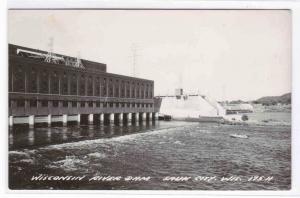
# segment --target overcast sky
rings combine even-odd
[[[291,17],[289,11],[279,10],[244,11],[204,10],[150,10],[146,11],[138,10],[117,11],[105,10],[10,10],[8,21],[8,39],[9,43],[45,50],[49,50],[49,38],[54,37],[53,52],[74,56],[80,54],[82,58],[107,64],[107,72],[133,76],[133,48],[136,47],[136,76],[153,80],[155,81],[155,95],[170,94],[174,93],[175,88],[182,87],[188,93],[199,93],[206,94],[219,100],[230,100],[237,99],[250,100],[269,95],[280,95],[291,91]]]

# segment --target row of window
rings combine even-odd
[[[34,67],[30,69],[30,70],[25,77],[25,73],[23,66],[13,67],[13,70],[10,79],[12,79],[10,85],[11,90],[17,92],[25,92],[25,78],[27,79],[27,85],[26,92],[33,93],[47,93],[54,94],[71,95],[94,96],[130,98],[153,98],[153,87],[152,83],[125,80],[119,79],[107,78],[82,74],[72,73],[67,73],[65,72],[60,74],[58,71],[46,71],[48,70],[39,71]]]
[[[135,103],[115,102],[105,102],[95,101],[97,102],[89,101],[86,102],[84,101],[79,102],[75,101],[61,101],[55,100],[53,101],[52,102],[52,107],[59,107],[59,102],[63,103],[62,104],[61,106],[64,107],[94,107],[100,107],[102,102],[104,108],[109,107],[132,107],[142,108],[146,107],[146,108],[150,107],[154,107],[152,103]],[[33,100],[29,100],[29,107],[32,107],[37,108],[37,103],[39,102],[41,107],[49,107],[49,101],[47,100],[39,100],[41,101]],[[15,100],[17,108],[18,107],[25,107],[25,100]],[[11,100],[10,103],[10,107],[13,107],[13,100]]]

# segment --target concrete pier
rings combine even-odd
[[[14,121],[13,116],[9,116],[9,126],[12,127],[14,123],[12,122]]]
[[[142,115],[142,121],[146,121],[146,113],[141,113]]]
[[[79,113],[77,116],[77,123],[80,124],[81,120],[81,115]]]
[[[50,127],[52,122],[52,116],[50,115],[48,115],[47,118],[48,127]]]
[[[99,119],[100,123],[100,124],[104,124],[104,114],[102,114],[104,113],[100,114],[99,118],[100,120]]]
[[[69,116],[65,114],[63,115],[62,116],[62,120],[63,126],[67,126],[68,117]]]
[[[114,124],[115,117],[113,113],[112,113],[110,114],[109,115],[109,122],[110,124]]]
[[[89,124],[93,124],[94,119],[94,115],[93,114],[89,114],[88,117],[88,122]]]
[[[35,124],[34,119],[34,117],[36,116],[32,115],[28,117],[28,119],[29,127],[32,128],[34,127],[34,122]]]
[[[9,126],[11,127],[15,124],[29,124],[29,128],[33,128],[36,123],[47,123],[50,128],[53,122],[59,122],[63,124],[63,126],[67,126],[67,122],[77,122],[78,124],[82,123],[96,124],[113,125],[113,124],[117,125],[140,124],[138,123],[153,121],[158,120],[158,113],[150,113],[140,112],[138,113],[111,113],[89,114],[74,114],[70,115],[66,114],[60,115],[50,115],[52,114],[46,115],[36,116],[32,115],[28,116],[21,116],[17,117],[11,116],[8,117],[9,121]]]
[[[135,122],[135,124],[139,123],[139,113],[134,113],[134,118],[133,122]]]

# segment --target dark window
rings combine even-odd
[[[68,101],[63,101],[63,107],[68,107]]]
[[[105,86],[103,89],[103,96],[107,96],[107,90]]]
[[[119,103],[117,101],[116,106],[117,107],[119,107]]]
[[[13,91],[18,92],[24,92],[25,90],[25,73],[22,67],[20,66],[16,67],[15,67],[13,71]]]
[[[72,107],[77,107],[77,102],[76,101],[72,101]]]
[[[113,97],[113,89],[114,88],[110,87],[109,92],[109,97]]]
[[[71,95],[77,95],[77,77],[74,73],[72,76],[71,83]]]
[[[53,107],[58,107],[59,105],[59,101],[53,101],[52,104]]]
[[[109,86],[109,95],[107,96],[112,97],[113,97],[113,86],[112,79],[110,79],[110,82],[108,86]]]
[[[100,96],[100,83],[99,78],[98,76],[95,80],[95,96]]]
[[[51,93],[54,94],[58,94],[59,92],[59,77],[57,72],[55,71],[54,71],[51,76]]]
[[[130,98],[130,91],[131,90],[127,89],[126,97],[129,98]]]
[[[125,107],[125,103],[121,103],[121,106],[124,107]]]
[[[93,107],[93,102],[91,100],[88,104],[89,107]]]
[[[110,107],[113,107],[113,103],[111,102],[109,103]]]
[[[127,103],[127,107],[130,107],[130,103]]]
[[[100,107],[100,102],[98,100],[96,103],[96,107]]]
[[[124,88],[122,88],[121,93],[121,97],[124,98],[125,97],[125,93]]]
[[[24,107],[25,105],[25,100],[17,100],[17,107]]]
[[[140,106],[140,104],[138,102],[137,105],[138,109]]]
[[[30,72],[29,78],[28,81],[29,85],[28,88],[29,88],[28,92],[35,93],[37,92],[37,72],[35,68],[32,68]]]
[[[90,75],[88,78],[88,86],[87,84],[88,88],[87,86],[88,92],[88,96],[92,96],[93,94],[93,79]]]
[[[84,96],[85,94],[85,76],[83,75],[81,75],[80,82],[80,95]]]
[[[85,107],[85,102],[81,102],[80,105],[81,107]]]
[[[103,105],[103,107],[107,107],[107,102],[104,102]]]
[[[107,91],[106,86],[107,86],[106,82],[106,78],[104,78],[103,81],[103,85],[102,89],[103,87],[102,96],[107,96]]]
[[[30,100],[30,107],[35,107],[36,109],[37,105],[37,100]]]
[[[48,93],[49,85],[48,86],[49,82],[48,77],[48,72],[47,70],[43,70],[40,77],[40,91],[38,92],[43,93]]]
[[[44,107],[48,107],[48,101],[46,100],[42,100],[41,102],[41,106]]]
[[[68,93],[68,77],[66,73],[67,72],[64,72],[62,82],[62,93],[63,95],[67,95]]]

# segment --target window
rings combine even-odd
[[[93,107],[93,102],[91,100],[89,103],[88,101],[88,106],[91,107]]]
[[[104,106],[106,109],[107,105],[107,102],[104,102],[103,104],[103,108]]]
[[[81,75],[80,80],[80,95],[84,96],[85,94],[85,76],[83,75]]]
[[[107,96],[107,91],[106,86],[107,86],[106,82],[106,78],[104,78],[103,81],[103,89],[102,96]]]
[[[95,96],[99,96],[100,94],[100,83],[99,78],[98,76],[95,80]]]
[[[90,75],[88,78],[88,86],[87,84],[88,88],[87,86],[88,92],[88,96],[92,96],[93,94],[93,79]]]
[[[111,102],[109,103],[110,107],[113,107],[113,103]]]
[[[68,78],[66,73],[65,71],[63,75],[63,79],[62,82],[63,80],[62,85],[62,93],[65,95],[69,94],[68,93]]]
[[[76,101],[72,101],[72,107],[77,107],[77,102]]]
[[[114,88],[110,87],[109,92],[109,97],[113,97],[113,89]]]
[[[116,106],[117,107],[119,107],[119,103],[117,101]]]
[[[74,73],[72,76],[71,85],[71,95],[77,95],[77,77]]]
[[[68,101],[63,101],[63,107],[68,107]]]
[[[29,88],[28,86],[29,90],[28,91],[32,93],[36,93],[37,91],[37,72],[35,68],[32,68],[30,72],[29,79],[28,78],[29,82],[28,80],[29,84]]]
[[[13,86],[14,84],[13,88],[14,90],[12,91],[20,92],[24,92],[25,90],[25,72],[22,67],[23,66],[19,66],[13,69]]]
[[[130,107],[130,103],[127,103],[127,107]]]
[[[35,100],[30,100],[30,107],[35,107],[36,109],[37,105],[37,101]]]
[[[125,107],[125,103],[121,103],[121,107]]]
[[[57,72],[55,71],[54,71],[51,76],[51,93],[54,94],[58,94],[59,92],[59,77]],[[37,80],[33,78],[32,82],[33,81],[35,81]]]
[[[17,107],[24,107],[25,105],[25,100],[17,100]]]
[[[52,104],[53,107],[58,107],[59,105],[59,101],[53,101]]]
[[[96,103],[96,107],[100,107],[100,101],[97,101]]]
[[[80,105],[81,107],[85,107],[85,102],[81,102]]]
[[[119,97],[119,91],[118,84],[115,90],[115,97]]]
[[[48,101],[46,100],[42,100],[41,102],[41,106],[44,107],[48,107]]]
[[[40,79],[41,84],[40,91],[38,92],[43,93],[48,93],[49,86],[48,83],[49,85],[48,76],[48,72],[47,70],[43,70],[41,74]]]

